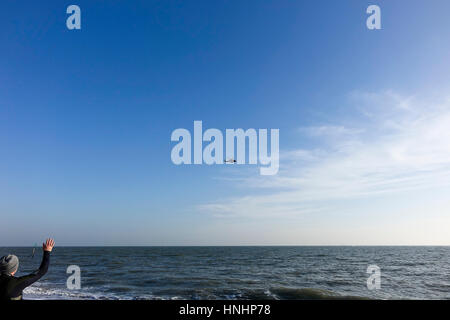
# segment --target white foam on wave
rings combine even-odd
[[[27,288],[23,292],[23,298],[27,300],[178,300],[183,298],[178,296],[168,297],[162,297],[149,294],[138,296],[120,295],[101,292],[90,291],[96,288],[83,288],[80,290],[70,290],[65,288],[61,288],[60,285],[56,285],[46,284],[45,286],[37,283]]]
[[[25,289],[23,293],[24,299],[39,300],[55,299],[60,300],[87,300],[110,299],[119,299],[119,297],[109,296],[98,294],[93,293],[89,292],[73,291],[56,288],[49,288],[34,286]]]

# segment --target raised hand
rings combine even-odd
[[[49,238],[49,240],[48,238],[44,244],[43,242],[43,250],[46,251],[51,252],[53,248],[55,243],[53,239]]]

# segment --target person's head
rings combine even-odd
[[[13,276],[17,271],[18,269],[19,264],[19,260],[17,256],[10,254],[8,254],[0,258],[0,274],[5,274]]]

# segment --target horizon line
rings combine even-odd
[[[438,245],[430,244],[416,244],[412,245],[408,244],[400,244],[378,245],[316,245],[277,245],[272,245],[66,245],[56,246],[53,248],[83,248],[106,247],[119,247],[123,248],[144,247],[151,247],[168,248],[173,247],[184,248],[195,247],[450,247],[450,244],[443,245],[443,244]],[[36,246],[14,245],[2,245],[0,248],[10,247],[17,248],[32,248],[39,247],[42,245]]]

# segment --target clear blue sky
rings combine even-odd
[[[417,1],[77,1],[1,1],[0,10],[0,215],[3,227],[0,236],[1,245],[31,245],[50,234],[60,245],[205,245],[272,244],[450,244],[450,203],[448,199],[450,163],[450,90],[450,1]],[[178,127],[192,130],[193,120],[202,120],[205,128],[280,128],[280,173],[274,177],[260,177],[257,166],[175,166],[170,160],[171,132]],[[382,30],[367,30],[365,9],[372,3],[381,6]],[[66,29],[66,7],[72,3],[81,7],[82,30]]]

